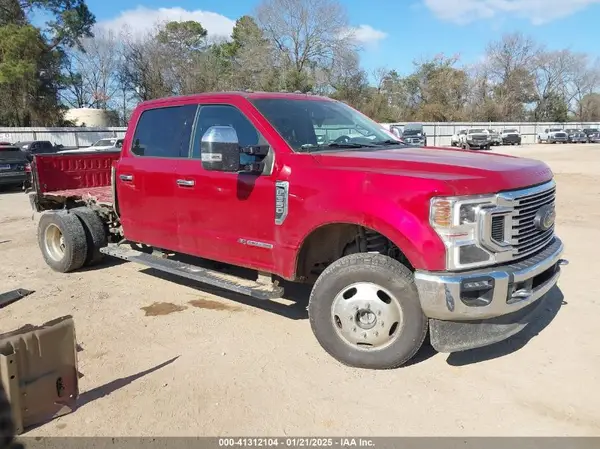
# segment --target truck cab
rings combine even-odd
[[[416,354],[429,331],[433,348],[448,353],[487,345],[511,336],[537,317],[545,304],[546,293],[556,284],[561,269],[563,244],[554,231],[555,182],[550,169],[540,161],[403,143],[366,116],[339,101],[315,95],[249,92],[230,92],[160,99],[141,103],[133,113],[120,152],[38,155],[33,162],[34,190],[29,197],[35,211],[41,212],[37,236],[44,261],[57,272],[72,272],[110,255],[266,301],[283,296],[286,282],[309,283],[312,287],[308,307],[312,332],[325,351],[345,365],[374,369],[391,368],[404,364]],[[235,276],[218,268],[223,264],[244,268],[250,274]]]

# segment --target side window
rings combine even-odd
[[[228,105],[201,105],[197,120],[194,137],[192,157],[199,159],[201,151],[201,139],[205,132],[212,126],[232,126],[235,130],[237,134],[240,146],[244,147],[248,146],[265,145],[266,143],[264,139],[244,114],[235,107]],[[241,154],[241,163],[246,164],[255,162],[256,156],[247,155]]]
[[[196,111],[198,105],[183,105],[145,110],[141,115],[135,131],[131,150],[136,156],[167,158],[183,158],[188,157],[191,132]]]

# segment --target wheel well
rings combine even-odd
[[[376,231],[366,227],[354,224],[337,223],[325,225],[316,229],[304,240],[299,253],[296,268],[296,279],[311,282],[315,280],[327,266],[340,258],[350,254],[365,252],[376,252],[390,257],[402,263],[413,272],[415,270],[403,253],[390,239]]]

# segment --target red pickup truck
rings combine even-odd
[[[280,280],[313,283],[308,308],[311,327],[319,343],[331,356],[350,366],[378,369],[397,367],[411,359],[422,345],[429,329],[431,345],[440,352],[460,351],[492,344],[511,336],[535,319],[549,290],[558,282],[563,244],[554,231],[556,186],[550,168],[535,160],[446,148],[419,147],[400,142],[380,125],[341,102],[318,96],[300,94],[233,92],[160,99],[141,103],[134,112],[120,153],[36,154],[32,167],[34,188],[30,197],[33,208],[40,213],[38,243],[49,267],[64,273],[98,262],[104,253],[267,301],[284,295]],[[235,276],[218,268],[224,264],[248,268],[254,276]]]

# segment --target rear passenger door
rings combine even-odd
[[[130,240],[165,249],[179,251],[176,193],[176,169],[178,161],[189,156],[189,152],[191,132],[197,108],[196,104],[181,104],[147,109],[140,114],[131,142],[127,141],[127,148],[123,148],[122,156],[118,164],[116,179],[119,206],[125,237]]]

